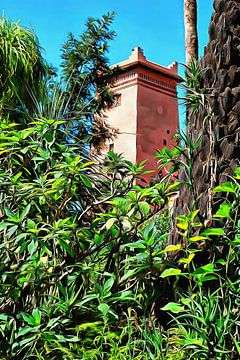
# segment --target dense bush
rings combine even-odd
[[[15,112],[15,120],[1,113],[0,137],[0,359],[139,359],[173,360],[178,359],[238,359],[240,355],[239,332],[240,323],[239,316],[239,257],[240,235],[239,201],[240,191],[240,171],[236,168],[235,175],[212,191],[218,194],[219,206],[215,214],[205,223],[197,207],[197,202],[193,200],[191,211],[186,215],[179,215],[173,220],[173,198],[177,196],[181,181],[174,182],[174,176],[181,167],[185,172],[184,182],[194,196],[194,181],[192,171],[192,153],[199,149],[200,141],[194,142],[186,136],[174,150],[165,149],[158,153],[160,169],[167,165],[169,174],[158,183],[141,188],[139,179],[144,175],[144,164],[133,165],[118,155],[111,152],[101,159],[84,156],[86,148],[83,137],[78,138],[79,132],[68,132],[70,118],[61,111],[51,112],[51,117],[44,113]],[[170,244],[169,239],[175,236],[181,240],[176,244]],[[57,101],[67,104],[60,91]],[[197,95],[194,101],[194,108],[199,100]]]

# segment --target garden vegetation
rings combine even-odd
[[[161,180],[143,187],[139,185],[144,172],[144,163],[133,164],[110,151],[104,159],[91,155],[88,148],[101,146],[105,139],[114,136],[114,132],[106,122],[94,117],[113,102],[108,79],[114,74],[106,59],[108,43],[115,35],[110,29],[114,14],[108,14],[100,19],[89,18],[86,29],[78,39],[71,33],[62,49],[62,72],[58,78],[42,57],[42,50],[34,33],[3,17],[0,22],[0,276],[0,359],[78,360],[111,359],[159,360],[202,359],[227,360],[240,358],[239,332],[240,328],[239,254],[240,240],[240,168],[234,169],[236,173],[211,191],[218,196],[218,206],[207,223],[203,221],[202,215],[194,201],[188,214],[173,215],[172,199],[177,196],[182,182],[194,196],[193,153],[200,150],[202,132],[195,142],[187,135],[183,135],[180,143],[174,150],[164,149],[158,152],[159,170],[167,166],[169,174]],[[186,85],[188,89],[187,104],[195,110],[205,105],[205,89],[200,89],[201,70],[195,61],[188,66]],[[176,177],[179,170],[184,170],[184,180],[180,181]],[[179,241],[175,244],[169,240],[176,235]]]

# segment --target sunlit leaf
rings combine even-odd
[[[178,245],[168,245],[165,249],[161,250],[161,252],[159,253],[164,253],[174,251],[180,250],[182,247],[182,245],[180,244],[176,244]]]
[[[166,311],[170,311],[170,312],[178,314],[179,313],[184,311],[184,307],[183,306],[178,304],[174,302],[169,302],[168,304],[161,308],[161,310]]]
[[[164,270],[160,276],[162,278],[168,277],[171,276],[176,276],[181,274],[181,270],[179,269],[174,268],[170,268],[165,270]]]
[[[106,316],[110,309],[109,305],[105,303],[100,303],[102,304],[98,305],[99,312],[100,310],[103,315],[104,316]]]

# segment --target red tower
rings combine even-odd
[[[128,60],[119,63],[113,66],[119,66],[122,70],[121,74],[117,77],[113,84],[113,90],[116,95],[116,100],[114,105],[107,113],[109,123],[115,128],[119,129],[120,134],[114,142],[109,144],[109,150],[123,154],[125,158],[135,163],[147,160],[146,168],[152,170],[156,169],[156,159],[154,159],[154,155],[158,149],[165,147],[171,147],[175,144],[174,137],[179,126],[177,95],[176,86],[181,80],[177,73],[178,69],[177,62],[166,68],[147,60],[140,48],[136,46],[133,50],[131,55]]]

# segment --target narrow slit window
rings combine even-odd
[[[170,130],[167,130],[167,134],[170,134]]]
[[[109,144],[109,150],[110,152],[114,152],[114,143],[110,143],[112,144]]]
[[[166,146],[167,144],[167,142],[164,138],[163,143],[163,145]]]

